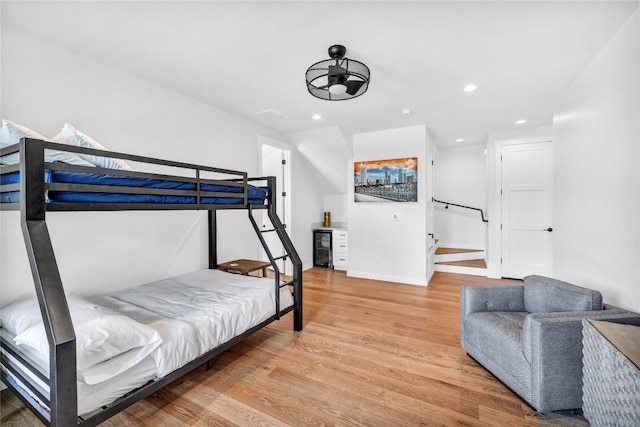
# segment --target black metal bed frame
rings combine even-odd
[[[24,138],[20,143],[0,150],[0,156],[20,152],[19,165],[3,166],[1,174],[20,171],[20,184],[2,185],[1,191],[20,191],[20,203],[0,204],[0,210],[19,210],[23,234],[45,329],[50,347],[50,372],[48,376],[31,360],[19,351],[0,329],[2,373],[2,380],[35,414],[46,425],[64,427],[74,425],[95,426],[206,362],[248,336],[292,310],[294,331],[302,331],[302,262],[276,213],[276,177],[248,178],[245,172],[196,165],[108,151],[99,150]],[[110,404],[85,419],[77,415],[76,347],[75,334],[45,217],[47,211],[186,210],[207,210],[209,231],[209,269],[217,269],[217,225],[216,212],[220,209],[245,209],[275,272],[275,315],[238,336],[210,351],[161,379],[152,381]],[[196,183],[196,190],[157,189],[79,184],[45,183],[45,169],[117,175]],[[174,167],[194,171],[195,177],[174,176],[123,170],[106,169],[45,162],[45,148],[120,159],[148,164]],[[193,196],[196,202],[192,204],[127,203],[62,203],[46,202],[46,190]],[[286,253],[274,258],[253,217],[253,210],[265,209],[273,227],[281,242]],[[248,205],[248,181],[267,181],[267,205]],[[281,284],[277,260],[289,258],[293,266],[293,280]],[[25,376],[25,372],[3,353],[8,353],[28,369],[32,374],[48,384],[51,392],[47,393]],[[241,187],[242,193],[221,193],[202,191],[201,184],[217,184]],[[279,289],[286,286],[293,287],[293,306],[280,310]],[[242,198],[242,204],[202,204],[202,197]],[[204,179],[202,173],[228,174],[234,178],[224,180]],[[14,380],[17,379],[49,407],[44,408]]]

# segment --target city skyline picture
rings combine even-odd
[[[354,162],[354,202],[417,202],[417,173],[418,161],[417,157],[403,158]]]

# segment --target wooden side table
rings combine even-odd
[[[259,270],[262,270],[262,277],[266,277],[266,268],[272,265],[270,262],[252,260],[242,259],[236,260],[219,264],[218,269],[226,272],[238,274],[247,275],[251,272]]]

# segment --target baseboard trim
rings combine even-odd
[[[427,278],[423,279],[414,278],[410,277],[406,277],[386,275],[375,274],[366,272],[360,272],[351,270],[347,270],[347,276],[350,277],[361,278],[375,280],[407,284],[421,286],[428,286],[429,281]]]

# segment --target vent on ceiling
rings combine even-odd
[[[257,119],[266,122],[273,122],[279,120],[288,118],[289,117],[273,109],[269,109],[252,114]]]

